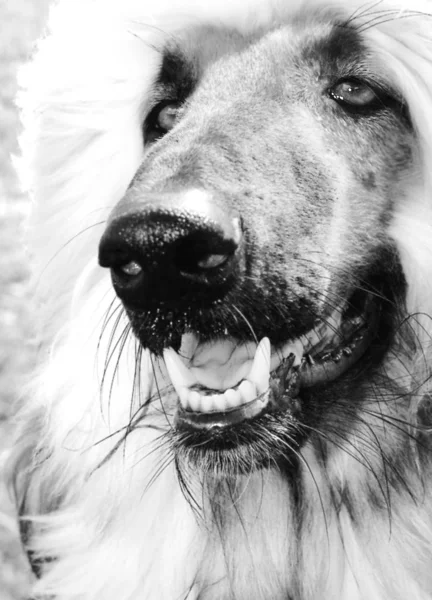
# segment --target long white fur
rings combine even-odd
[[[294,526],[283,479],[273,473],[258,473],[238,483],[242,487],[237,507],[247,518],[242,527],[236,520],[223,550],[217,532],[200,525],[181,492],[172,464],[150,485],[151,479],[167,458],[154,429],[139,429],[129,436],[126,446],[106,463],[102,461],[121,435],[116,433],[129,422],[134,374],[134,343],[130,338],[117,366],[112,358],[101,387],[101,375],[105,370],[113,321],[101,336],[105,315],[115,298],[109,275],[94,263],[106,217],[124,193],[142,159],[141,121],[146,109],[146,96],[161,59],[155,49],[169,34],[192,24],[223,24],[246,31],[309,7],[329,5],[323,0],[206,0],[62,0],[51,14],[49,34],[22,75],[25,134],[23,138],[23,169],[33,197],[29,245],[34,255],[35,335],[40,344],[36,370],[26,391],[22,446],[40,448],[29,490],[27,511],[36,514],[51,511],[45,518],[35,517],[42,531],[32,543],[35,551],[58,557],[35,587],[35,598],[52,595],[61,600],[161,600],[188,599],[287,600],[282,591],[296,586],[292,597],[304,600],[430,600],[432,596],[432,507],[428,504],[415,506],[405,497],[393,508],[392,526],[365,504],[363,521],[356,529],[346,514],[334,517],[324,475],[310,448],[304,452],[312,471],[302,473],[307,490],[309,526],[298,548],[294,543]],[[420,315],[432,312],[432,19],[409,17],[394,19],[368,30],[364,35],[391,81],[406,97],[420,142],[419,147],[424,167],[397,208],[392,227],[409,285],[408,311],[419,314],[418,337],[429,343],[431,323]],[[362,502],[362,467],[343,451],[333,463],[333,476],[347,483]],[[432,11],[431,1],[380,3],[379,8]],[[147,394],[152,384],[149,363],[144,355],[141,377]],[[162,407],[155,405],[148,422],[164,426]],[[331,5],[341,5],[350,15],[361,3],[339,0]],[[271,537],[273,522],[284,524],[286,536]],[[45,506],[46,496],[63,498],[60,508]],[[231,597],[227,583],[216,585],[228,569],[231,573]],[[325,506],[327,521],[323,520],[321,499]]]

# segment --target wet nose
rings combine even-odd
[[[110,217],[99,247],[99,261],[101,266],[110,268],[115,291],[122,301],[130,308],[146,310],[164,305],[176,307],[180,305],[206,305],[224,296],[235,283],[239,267],[242,243],[242,235],[240,217],[225,210],[212,194],[199,190],[191,190],[180,193],[149,193],[137,200],[135,196],[130,200],[126,197],[116,208]]]

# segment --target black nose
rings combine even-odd
[[[239,270],[242,235],[239,216],[228,214],[210,193],[199,190],[191,190],[179,193],[146,194],[144,198],[128,200],[127,195],[114,211],[109,220],[107,228],[100,242],[99,253],[100,266],[111,268],[113,283],[117,294],[128,307],[145,310],[163,305],[178,308],[182,306],[205,306],[224,296],[234,284]]]

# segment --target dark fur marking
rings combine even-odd
[[[346,113],[355,119],[370,115],[387,108],[396,113],[399,118],[410,124],[410,117],[406,106],[403,100],[396,91],[383,86],[382,82],[376,82],[365,65],[359,59],[367,54],[367,50],[364,45],[358,32],[354,29],[337,23],[332,29],[328,35],[306,46],[302,54],[303,58],[309,63],[319,65],[318,75],[321,79],[329,81],[330,86],[335,84],[340,79],[357,78],[366,82],[374,89],[377,95],[376,102],[361,109],[357,106],[352,109],[348,106],[344,106]]]
[[[170,50],[165,53],[163,59],[161,68],[156,86],[157,89],[161,89],[165,94],[180,102],[184,101],[192,92],[197,82],[197,72],[196,68],[192,63],[180,50],[174,51]]]
[[[372,190],[376,188],[376,176],[374,172],[373,171],[369,171],[366,175],[361,178],[361,180],[365,188],[369,190]]]
[[[418,421],[419,426],[426,428],[432,427],[432,396],[429,394],[425,394],[420,402],[417,413]]]
[[[358,57],[364,54],[365,48],[360,36],[355,30],[341,26],[335,25],[326,36],[307,44],[304,48],[301,55],[304,60],[312,64],[319,63],[321,70],[320,74],[323,77],[334,74],[335,70],[345,75],[347,70],[351,69]]]

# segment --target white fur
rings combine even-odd
[[[102,334],[103,321],[111,303],[116,301],[108,273],[94,264],[103,223],[124,192],[142,160],[141,124],[148,90],[159,63],[159,55],[150,46],[163,44],[164,36],[195,23],[226,24],[244,32],[313,5],[328,5],[317,0],[206,0],[62,0],[52,12],[49,36],[42,42],[33,62],[22,74],[26,134],[23,138],[25,169],[34,201],[29,244],[34,256],[36,337],[40,346],[35,374],[32,378],[21,415],[24,432],[21,444],[42,453],[34,456],[35,471],[30,483],[28,511],[52,510],[33,543],[34,549],[58,557],[35,587],[35,597],[52,594],[60,600],[170,600],[185,598],[194,599],[287,600],[282,591],[303,582],[293,593],[293,600],[432,600],[432,510],[429,502],[415,506],[406,495],[394,506],[392,524],[366,504],[358,527],[343,513],[336,519],[328,494],[328,483],[310,447],[304,450],[311,470],[304,469],[303,478],[307,490],[309,523],[299,548],[294,541],[294,527],[285,482],[277,473],[256,473],[241,482],[237,509],[244,517],[243,529],[233,516],[233,529],[225,540],[226,559],[217,533],[199,522],[182,494],[172,464],[150,485],[152,478],[166,458],[166,450],[159,448],[159,433],[150,428],[136,430],[107,464],[102,460],[120,438],[120,430],[129,422],[134,373],[134,342],[130,338],[117,366],[113,357],[101,386],[107,353],[121,340],[122,324],[117,327],[114,341],[109,340],[115,315]],[[409,312],[432,314],[432,109],[432,19],[398,18],[371,29],[364,34],[385,74],[406,97],[418,134],[424,168],[397,209],[391,232],[399,247],[409,287]],[[332,477],[348,483],[361,502],[364,469],[342,450],[333,465]],[[165,399],[168,416],[155,403],[147,422],[163,427],[169,414],[170,398]],[[414,0],[381,5],[427,12],[432,4]],[[145,396],[153,386],[148,360],[144,356],[142,377]],[[429,343],[430,320],[419,316],[418,336]],[[55,492],[64,499],[58,512],[44,503]],[[272,537],[270,523],[284,524],[286,536]],[[232,597],[226,583],[215,584],[228,570],[232,575]],[[331,3],[353,13],[357,4],[349,0]],[[424,495],[432,493],[428,482]]]

